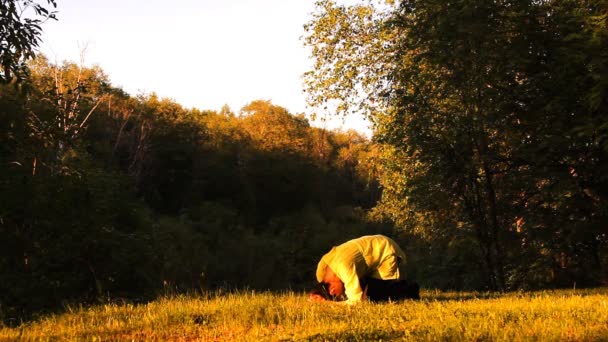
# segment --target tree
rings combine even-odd
[[[382,24],[390,18],[391,10],[395,5],[393,1],[371,0],[365,4],[339,5],[333,0],[321,0],[316,2],[317,9],[311,21],[305,25],[304,44],[312,48],[313,68],[304,74],[304,83],[309,105],[313,107],[335,110],[336,114],[347,114],[358,110],[374,123],[376,113],[384,109],[386,104],[385,98],[390,92],[390,74],[395,54],[397,32]]]
[[[594,265],[595,283],[601,282],[605,273],[600,251],[607,247],[599,226],[607,208],[603,200],[606,179],[595,172],[606,168],[605,132],[601,115],[605,110],[605,75],[600,72],[605,66],[602,44],[605,30],[606,7],[602,2],[550,1],[412,1],[392,3],[369,2],[365,5],[339,6],[333,1],[317,1],[318,10],[307,27],[306,43],[314,48],[315,70],[306,75],[311,104],[336,103],[338,111],[345,111],[354,104],[366,111],[376,125],[375,140],[387,145],[385,169],[391,176],[382,177],[385,190],[381,207],[412,231],[423,228],[430,232],[440,227],[455,236],[464,231],[473,235],[483,260],[486,287],[494,289],[525,285],[533,275],[544,274],[545,280],[536,277],[535,284],[557,281],[551,260],[563,259],[559,254],[576,261],[560,263],[562,269],[572,268],[572,275],[581,279],[583,265]],[[547,260],[543,265],[532,263],[532,259]],[[574,243],[581,248],[564,248]]]
[[[16,1],[18,0],[0,0],[0,83],[8,83],[13,79],[22,80],[26,74],[26,66],[25,62],[35,56],[35,50],[40,42],[41,26],[46,20],[52,19],[56,19],[56,12],[48,9],[48,7],[56,8],[56,0],[46,0],[46,6],[38,3],[32,0]]]
[[[309,123],[304,117],[292,115],[284,108],[273,104],[269,101],[256,100],[250,103],[241,109],[242,126],[254,142],[261,150],[272,151],[277,151],[285,153],[302,154],[306,154],[309,148],[307,144],[309,139],[308,135]]]

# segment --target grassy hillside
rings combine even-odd
[[[303,294],[289,293],[283,294],[251,293],[190,297],[166,298],[145,305],[115,304],[84,308],[71,308],[64,314],[54,315],[14,328],[4,327],[0,329],[0,340],[158,340],[201,341],[232,340],[259,341],[301,340],[310,341],[337,340],[359,341],[376,340],[467,340],[515,341],[530,340],[555,341],[608,340],[608,289],[552,291],[498,295],[477,293],[451,293],[428,291],[422,293],[423,299],[417,302],[374,304],[365,303],[354,306],[331,304],[309,303]]]

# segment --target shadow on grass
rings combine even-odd
[[[149,296],[147,297],[132,297],[128,298],[124,297],[72,300],[67,300],[49,303],[45,305],[30,305],[2,307],[2,303],[0,301],[0,326],[4,325],[5,327],[13,328],[42,320],[51,316],[58,316],[78,310],[90,308],[95,306],[111,304],[120,305],[132,304],[133,305],[146,304],[162,298],[161,296]]]
[[[507,297],[518,298],[544,296],[579,296],[604,295],[608,294],[608,288],[600,288],[570,289],[546,289],[523,291],[492,292],[486,291],[488,292],[444,292],[437,290],[428,290],[421,294],[421,301],[458,301],[481,300],[486,300]]]
[[[455,292],[433,292],[425,294],[421,294],[421,301],[459,301],[482,300],[493,299],[503,297],[506,293],[494,292],[482,292],[484,293],[466,292],[461,293]]]
[[[387,341],[399,339],[404,336],[404,332],[394,331],[373,330],[371,331],[355,331],[343,332],[320,334],[314,334],[298,340],[296,341]]]

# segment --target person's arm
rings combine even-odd
[[[338,275],[344,284],[346,297],[347,297],[347,303],[351,304],[359,302],[363,300],[367,297],[364,296],[364,292],[360,285],[360,280],[356,264],[352,264],[347,267],[341,269]]]

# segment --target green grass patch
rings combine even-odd
[[[143,305],[117,304],[97,306],[89,308],[69,308],[66,313],[53,315],[15,327],[0,327],[0,340],[71,341],[145,340],[212,341],[234,340],[245,341],[350,341],[392,340],[433,341],[589,341],[608,340],[608,289],[551,291],[500,294],[422,291],[422,300],[381,304],[363,303],[352,306],[333,303],[310,303],[302,293],[271,294],[254,292],[211,296],[183,296],[163,299]]]

